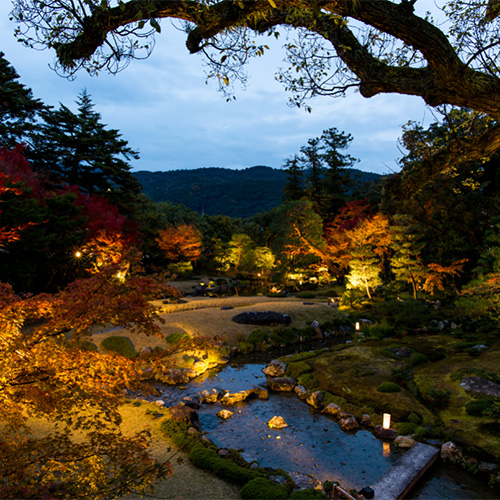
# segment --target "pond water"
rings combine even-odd
[[[358,490],[375,482],[401,455],[391,444],[378,439],[370,431],[344,432],[335,421],[323,415],[293,394],[270,392],[270,400],[251,399],[235,405],[204,404],[198,411],[202,428],[213,442],[220,447],[238,449],[247,461],[255,460],[263,467],[281,468],[289,472],[299,472],[311,475],[321,481],[339,481],[344,488]],[[407,497],[415,499],[491,499],[498,498],[486,484],[458,469],[436,465],[428,472]],[[241,364],[232,364],[207,373],[184,388],[174,387],[163,387],[163,396],[167,407],[189,396],[196,400],[197,394],[202,390],[214,387],[231,392],[248,389],[255,385],[265,385],[266,379],[262,372],[265,362]],[[267,422],[274,416],[282,416],[290,426],[279,430],[268,429]],[[215,414],[223,408],[228,409],[234,413],[233,417],[223,421]]]

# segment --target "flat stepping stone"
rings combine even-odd
[[[377,480],[371,487],[375,493],[374,498],[377,500],[398,500],[404,498],[405,496],[425,472],[435,461],[439,455],[439,449],[432,446],[421,443],[417,443]]]

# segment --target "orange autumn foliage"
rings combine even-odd
[[[136,251],[123,249],[122,256],[131,271],[121,280],[117,276],[123,262],[112,257],[88,278],[76,281],[57,293],[23,297],[16,295],[9,284],[0,283],[0,424],[3,430],[0,445],[2,472],[0,479],[0,498],[111,498],[133,492],[144,493],[153,482],[171,472],[169,463],[156,463],[149,454],[150,435],[145,430],[126,437],[120,429],[121,417],[119,411],[125,390],[143,388],[142,371],[136,363],[118,354],[102,354],[87,348],[84,341],[91,339],[92,329],[99,325],[110,324],[123,326],[152,335],[159,333],[158,312],[149,301],[163,294],[172,295],[173,291],[154,278],[135,275],[139,257]],[[31,433],[34,418],[47,423],[48,432],[42,435]]]
[[[194,225],[182,224],[177,227],[171,226],[163,230],[159,230],[159,236],[155,240],[158,244],[159,248],[163,250],[166,258],[175,262],[180,261],[195,261],[200,258],[202,249],[201,234]]]

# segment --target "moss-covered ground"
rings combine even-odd
[[[326,396],[354,414],[369,413],[375,423],[381,423],[382,413],[390,413],[396,426],[409,430],[421,437],[433,437],[452,440],[480,458],[500,460],[500,425],[491,418],[484,416],[477,417],[468,415],[465,410],[465,404],[481,396],[465,391],[460,384],[464,376],[475,375],[492,377],[499,376],[500,340],[488,340],[489,346],[484,352],[471,354],[464,349],[464,342],[451,334],[424,334],[379,340],[363,340],[321,352],[307,358],[309,380],[313,378],[315,387],[327,392]],[[291,372],[302,367],[305,361],[299,356],[285,358]],[[401,391],[388,393],[376,390],[384,382],[391,382],[400,386]],[[410,355],[406,357],[396,355],[397,348],[405,348]],[[421,420],[419,426],[412,422],[411,414],[417,414]]]

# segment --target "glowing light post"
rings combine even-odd
[[[390,429],[391,421],[391,415],[387,413],[384,413],[383,416],[383,428],[386,429]]]

